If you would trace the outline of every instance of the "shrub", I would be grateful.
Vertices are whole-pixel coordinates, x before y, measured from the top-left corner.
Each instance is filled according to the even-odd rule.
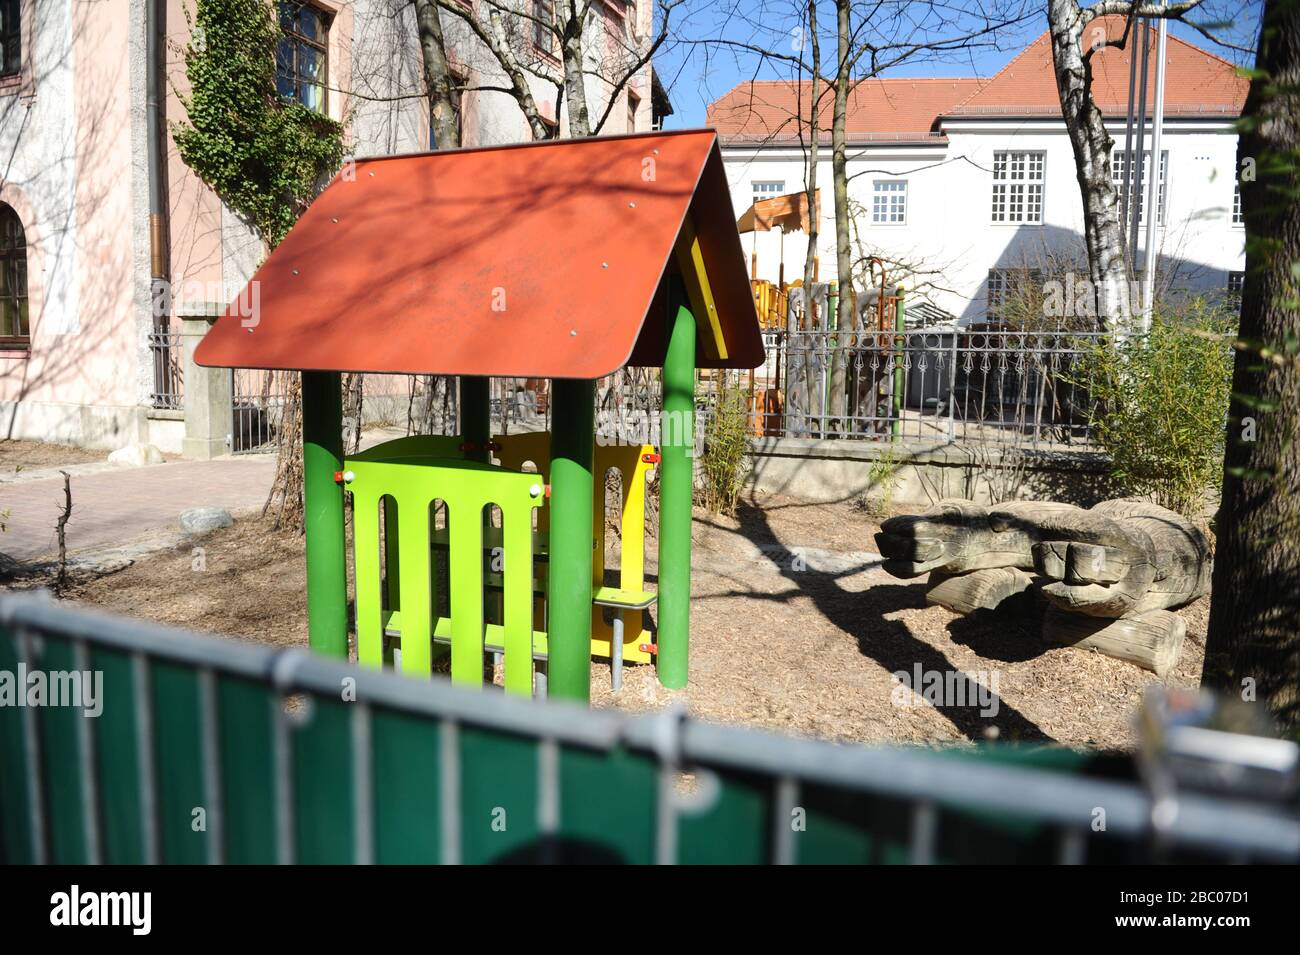
[[[1157,309],[1149,334],[1102,340],[1087,349],[1080,364],[1078,384],[1091,392],[1090,421],[1095,438],[1112,459],[1112,473],[1126,494],[1152,497],[1156,503],[1194,518],[1206,509],[1207,493],[1221,488],[1226,419],[1233,367],[1232,339],[1235,333],[1236,317],[1197,299],[1175,310]]]
[[[721,371],[717,380],[716,401],[706,424],[701,469],[700,503],[712,513],[733,514],[749,465],[747,431],[749,410],[747,389],[742,385],[739,375]]]

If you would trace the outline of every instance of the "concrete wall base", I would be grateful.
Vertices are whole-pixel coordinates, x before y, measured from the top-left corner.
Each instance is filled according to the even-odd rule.
[[[1096,451],[1026,451],[958,445],[787,438],[755,438],[751,440],[752,467],[746,483],[753,489],[814,502],[827,502],[890,498],[893,503],[926,506],[948,496],[986,503],[1011,499],[1055,500],[1089,506],[1117,494],[1108,474],[1109,458]]]

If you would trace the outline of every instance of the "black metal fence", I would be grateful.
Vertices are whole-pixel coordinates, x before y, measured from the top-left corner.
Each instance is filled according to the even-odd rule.
[[[147,339],[153,375],[153,388],[151,394],[151,405],[156,409],[178,410],[183,408],[184,396],[184,348],[181,334],[163,327],[148,332]]]
[[[757,433],[795,437],[835,437],[874,441],[911,440],[985,444],[1037,449],[1058,446],[1087,449],[1092,443],[1088,412],[1089,391],[1083,355],[1102,338],[1098,332],[974,330],[952,327],[844,334],[831,331],[777,331],[765,333],[767,356],[764,366],[755,372],[754,429]]]

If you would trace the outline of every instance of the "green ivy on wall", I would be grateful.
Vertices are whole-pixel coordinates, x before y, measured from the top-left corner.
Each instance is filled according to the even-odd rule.
[[[191,90],[181,98],[189,120],[173,124],[173,136],[182,160],[233,209],[251,222],[270,247],[278,244],[317,193],[323,179],[338,169],[343,159],[342,125],[296,102],[281,99],[276,90],[276,50],[281,34],[272,5],[263,0],[199,0],[191,21],[191,41],[184,54]]]

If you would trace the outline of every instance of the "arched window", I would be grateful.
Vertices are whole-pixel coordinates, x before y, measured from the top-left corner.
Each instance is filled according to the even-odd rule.
[[[15,211],[8,205],[0,203],[0,347],[11,346],[27,347],[29,341],[27,279],[27,250],[25,232]]]

